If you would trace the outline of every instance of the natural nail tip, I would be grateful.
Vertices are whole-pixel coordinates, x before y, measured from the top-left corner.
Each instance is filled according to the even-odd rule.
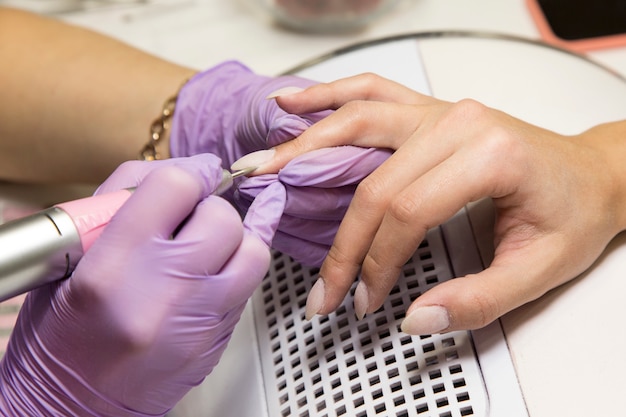
[[[269,94],[266,98],[267,99],[273,99],[278,97],[297,93],[303,91],[303,89],[299,87],[291,86],[287,86],[289,87],[284,87],[274,91]]]
[[[450,327],[450,319],[448,311],[444,306],[433,306],[419,307],[413,311],[405,318],[401,324],[401,330],[405,333],[415,335],[424,335],[441,333]]]
[[[263,165],[268,162],[272,159],[275,153],[275,149],[268,149],[266,150],[262,150],[250,153],[246,155],[234,162],[231,166],[231,171],[237,171],[244,170],[251,167],[256,167],[255,171]]]
[[[324,305],[325,287],[324,282],[322,278],[318,278],[318,279],[315,283],[311,289],[307,298],[307,301],[305,309],[305,319],[310,320],[321,311]]]
[[[363,319],[369,307],[369,300],[368,289],[364,282],[360,281],[357,286],[355,290],[354,301],[355,314],[358,320]]]

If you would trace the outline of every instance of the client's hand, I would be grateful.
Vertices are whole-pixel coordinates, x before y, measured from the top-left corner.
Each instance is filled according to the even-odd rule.
[[[568,137],[531,125],[471,100],[453,104],[419,94],[400,85],[370,74],[311,87],[303,92],[278,97],[278,104],[287,111],[298,114],[333,109],[337,111],[308,130],[297,139],[277,147],[274,157],[261,166],[255,174],[276,172],[294,157],[318,148],[347,144],[390,148],[397,150],[384,164],[360,184],[320,272],[321,277],[309,294],[306,315],[327,314],[340,305],[361,267],[361,279],[355,293],[355,310],[360,316],[378,309],[396,281],[402,267],[414,252],[428,229],[444,222],[467,203],[486,197],[493,199],[497,213],[495,229],[496,258],[485,271],[441,284],[419,297],[408,310],[402,330],[416,335],[482,327],[507,312],[538,297],[579,274],[590,266],[613,237],[626,227],[626,140],[626,121],[602,125],[576,136]]]
[[[153,162],[129,162],[120,167],[99,189],[100,193],[133,186],[138,187],[79,263],[70,279],[35,290],[29,294],[21,312],[1,369],[0,408],[9,415],[152,416],[164,415],[192,387],[200,383],[217,363],[248,299],[267,272],[270,260],[268,244],[282,212],[284,199],[265,200],[261,194],[242,225],[239,215],[227,201],[211,195],[221,182],[221,160],[208,154],[194,157]]]

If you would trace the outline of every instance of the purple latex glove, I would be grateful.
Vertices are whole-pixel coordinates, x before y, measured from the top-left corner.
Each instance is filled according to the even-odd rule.
[[[369,149],[352,146],[341,147],[320,149],[300,156],[292,160],[277,174],[267,174],[249,178],[239,184],[235,199],[238,205],[245,207],[251,204],[254,198],[262,193],[271,192],[267,187],[273,187],[278,182],[284,185],[286,193],[286,205],[271,247],[292,257],[297,261],[309,266],[320,266],[332,243],[340,223],[350,203],[359,182],[384,162],[391,154],[390,150],[370,148]]]
[[[161,416],[171,409],[190,388],[200,383],[217,363],[248,299],[266,274],[270,260],[269,244],[284,205],[284,193],[275,190],[258,196],[243,223],[231,204],[219,197],[209,195],[221,181],[221,160],[211,155],[200,155],[195,157],[152,162],[130,162],[123,165],[99,189],[99,193],[140,185],[84,256],[70,279],[40,288],[30,293],[21,311],[7,352],[1,364],[0,410],[10,416]]]
[[[221,157],[225,169],[238,159],[251,152],[270,148],[298,136],[314,123],[329,114],[329,111],[299,115],[288,114],[277,105],[275,100],[268,100],[267,96],[274,91],[286,87],[297,87],[306,88],[316,82],[293,76],[270,77],[257,75],[240,63],[233,61],[228,61],[192,77],[179,93],[173,119],[170,140],[170,152],[173,157],[187,156],[203,153],[211,153]]]

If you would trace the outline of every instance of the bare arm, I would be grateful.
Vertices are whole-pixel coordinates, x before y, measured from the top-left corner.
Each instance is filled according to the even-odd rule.
[[[129,159],[135,159],[149,137],[149,126],[159,113],[165,100],[177,91],[182,82],[192,74],[194,70],[171,63],[133,48],[109,37],[55,20],[16,10],[0,7],[0,74],[0,101],[3,109],[0,113],[0,179],[27,182],[60,182],[65,181],[89,183],[100,182],[122,162]],[[166,145],[160,151],[167,151]]]

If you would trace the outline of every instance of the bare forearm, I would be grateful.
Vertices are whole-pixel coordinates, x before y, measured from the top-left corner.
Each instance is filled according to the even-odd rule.
[[[149,136],[149,126],[159,113],[165,99],[176,92],[182,82],[195,71],[167,62],[100,34],[49,19],[18,11],[0,8],[0,63],[0,77],[3,81],[0,96],[3,110],[0,114],[0,180],[48,182],[100,182],[122,161],[136,158]]]

